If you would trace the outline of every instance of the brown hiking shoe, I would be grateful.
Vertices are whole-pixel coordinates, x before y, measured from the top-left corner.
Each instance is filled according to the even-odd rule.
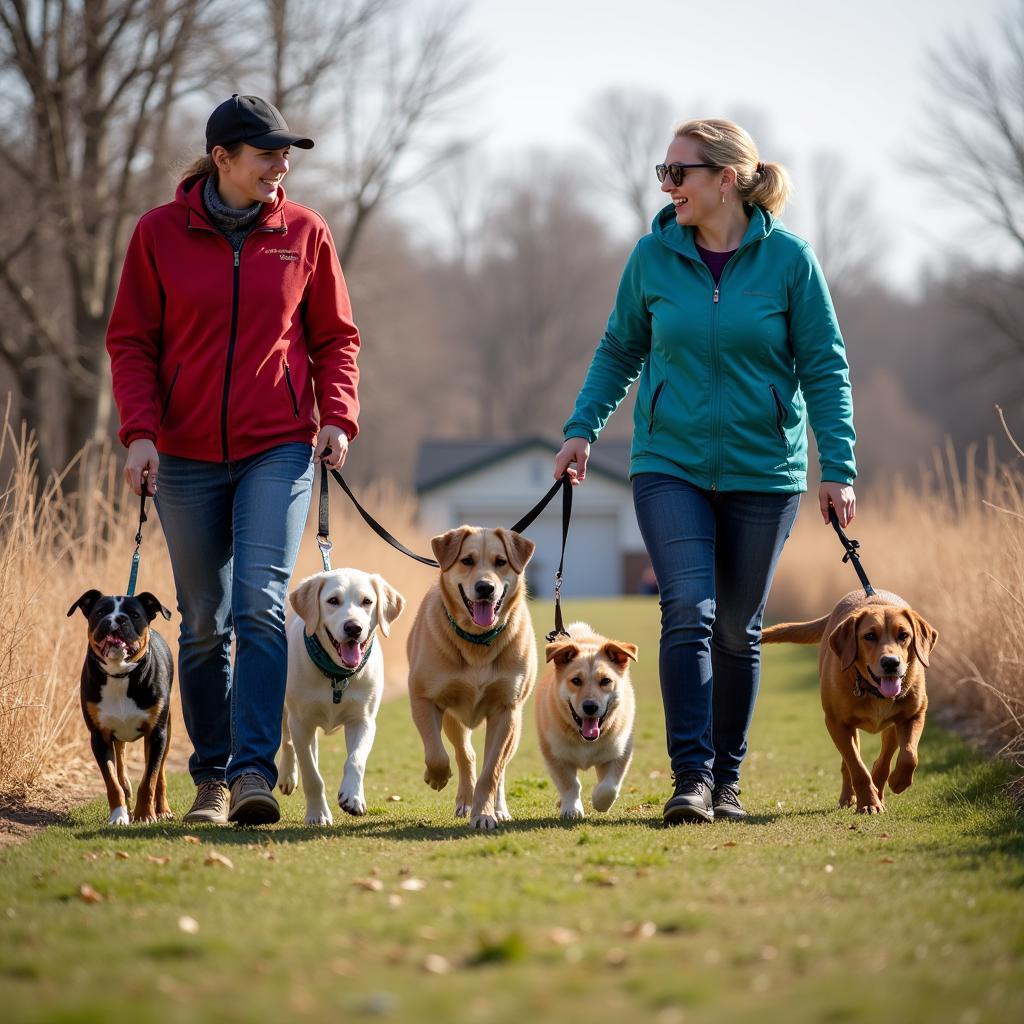
[[[267,781],[259,773],[245,773],[234,780],[230,787],[230,807],[227,820],[239,825],[255,825],[276,823],[280,818],[280,808]]]
[[[196,797],[191,807],[182,819],[184,823],[203,824],[224,824],[228,823],[229,790],[222,780],[210,779],[198,784]]]

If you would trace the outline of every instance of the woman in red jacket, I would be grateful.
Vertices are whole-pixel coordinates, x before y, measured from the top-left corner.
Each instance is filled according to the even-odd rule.
[[[194,747],[189,769],[199,790],[185,821],[248,824],[276,822],[280,812],[273,794],[286,678],[285,598],[308,508],[314,461],[340,467],[357,432],[358,332],[329,228],[317,213],[286,199],[281,183],[288,171],[290,148],[312,149],[313,140],[291,132],[277,108],[257,97],[236,95],[215,108],[206,127],[206,155],[185,172],[173,201],[142,216],[130,241],[107,337],[122,442],[128,449],[125,477],[137,495],[147,471],[171,557],[181,620],[179,675],[185,724]]]

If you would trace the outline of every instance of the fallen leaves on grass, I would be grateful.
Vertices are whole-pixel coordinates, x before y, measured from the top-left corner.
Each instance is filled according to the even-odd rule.
[[[215,850],[210,850],[207,854],[204,863],[208,866],[213,866],[224,867],[230,870],[234,870],[234,865],[231,859]]]
[[[441,975],[450,973],[452,969],[452,964],[448,959],[441,955],[432,953],[427,955],[424,959],[422,965],[423,970],[430,974]]]
[[[352,883],[353,887],[361,888],[368,891],[376,892],[383,890],[383,883],[379,878],[369,877],[355,879]]]
[[[423,880],[415,877],[409,877],[400,882],[400,889],[413,892],[420,891],[426,888],[427,883]]]
[[[88,862],[94,862],[98,860],[98,854],[94,852],[87,852],[82,854],[81,859]]]
[[[568,946],[578,941],[579,937],[578,933],[570,929],[558,926],[550,929],[548,933],[548,939],[557,946]]]
[[[84,902],[92,904],[102,902],[104,898],[102,894],[89,884],[84,883],[79,886],[79,896]]]
[[[196,919],[188,915],[183,915],[178,918],[177,923],[179,930],[186,934],[196,934],[199,930],[199,924]]]
[[[114,852],[114,857],[117,859],[126,860],[130,859],[130,855],[127,851],[119,850]]]
[[[146,860],[150,863],[161,866],[167,865],[170,861],[170,856],[165,856],[147,855]]]
[[[197,836],[189,834],[185,834],[182,838],[185,843],[197,845],[201,843],[201,839]]]
[[[644,941],[653,937],[657,932],[657,925],[651,921],[646,921],[637,923],[628,923],[624,929],[624,933],[635,940]]]

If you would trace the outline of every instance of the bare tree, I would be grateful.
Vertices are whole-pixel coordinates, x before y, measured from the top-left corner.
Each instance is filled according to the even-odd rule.
[[[64,455],[106,435],[111,406],[103,339],[115,289],[127,230],[137,208],[132,186],[137,169],[151,159],[150,143],[159,136],[173,99],[183,87],[184,54],[214,5],[197,0],[140,3],[136,0],[80,0],[76,3],[26,3],[22,0],[0,0],[0,79],[6,99],[1,125],[6,141],[6,161],[16,175],[29,209],[19,211],[20,232],[0,255],[0,282],[28,328],[18,337],[2,335],[3,355],[14,368],[56,364],[69,384],[64,409]],[[27,140],[15,148],[13,137]]]
[[[635,88],[613,87],[597,94],[584,109],[580,119],[584,129],[597,148],[597,161],[603,171],[599,178],[624,204],[631,215],[638,235],[646,234],[658,204],[653,172],[655,164],[663,157],[665,148],[671,137],[673,115],[669,100],[663,95]]]
[[[814,154],[811,161],[810,211],[813,219],[813,226],[810,231],[814,249],[835,297],[862,291],[871,279],[877,278],[876,269],[883,238],[869,189],[854,183],[840,155],[833,151],[822,150]]]
[[[959,33],[930,56],[928,71],[934,94],[927,113],[931,131],[925,149],[929,155],[916,161],[917,168],[929,177],[944,197],[954,196],[998,236],[1012,242],[1020,255],[1024,254],[1024,5],[1017,0],[1006,7],[1000,22],[1000,43],[987,49],[973,33]],[[975,310],[1004,335],[1018,353],[1024,357],[1024,323],[1015,316],[1007,317],[1005,288],[1024,289],[1024,275],[1016,272],[999,275],[1001,288],[991,289],[993,302],[974,292],[968,297]]]

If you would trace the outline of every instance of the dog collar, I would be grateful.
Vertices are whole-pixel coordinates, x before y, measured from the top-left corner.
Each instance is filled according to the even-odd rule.
[[[372,652],[373,642],[372,636],[367,646],[366,653],[356,668],[350,669],[338,665],[329,655],[319,640],[315,635],[308,635],[303,631],[305,646],[308,655],[317,669],[331,680],[333,693],[332,700],[334,704],[340,703],[351,677],[364,668]]]
[[[855,668],[854,696],[859,697],[863,696],[865,690],[878,699],[894,702],[904,695],[906,690],[901,688],[901,693],[891,698],[885,696],[872,682],[867,679],[860,673],[859,668]]]
[[[484,633],[480,634],[474,634],[461,629],[446,608],[445,610],[449,621],[456,635],[462,639],[474,644],[480,645],[489,646],[493,641],[506,627],[508,623],[507,619],[499,625]]]

